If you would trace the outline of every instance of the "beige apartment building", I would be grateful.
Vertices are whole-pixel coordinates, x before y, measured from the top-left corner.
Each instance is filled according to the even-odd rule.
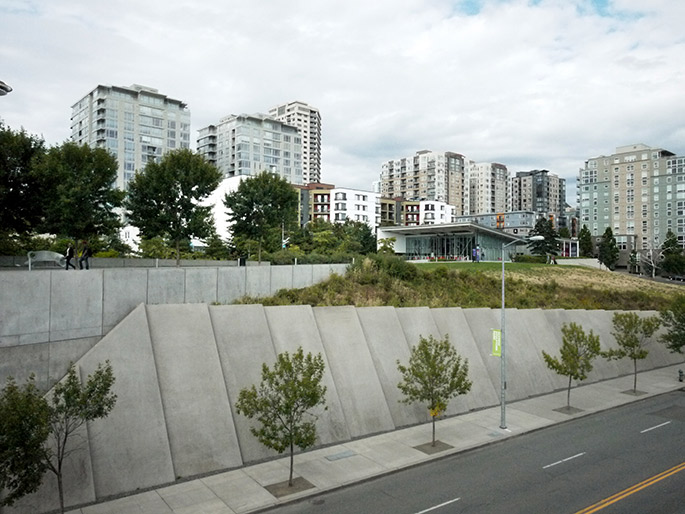
[[[662,148],[641,144],[635,144],[615,148],[615,153],[591,158],[585,161],[585,166],[578,171],[578,201],[580,212],[579,227],[586,225],[593,236],[601,236],[607,227],[611,227],[620,249],[627,249],[630,240],[634,238],[636,249],[647,250],[659,247],[664,241],[669,228],[676,234],[681,245],[685,245],[685,158]]]

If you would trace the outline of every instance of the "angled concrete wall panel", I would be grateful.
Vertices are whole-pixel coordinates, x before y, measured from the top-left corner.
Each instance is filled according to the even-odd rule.
[[[228,304],[246,295],[246,290],[245,286],[246,278],[246,267],[236,267],[234,268],[221,268],[218,273],[217,296],[218,294],[217,302],[224,304]]]
[[[147,311],[154,356],[157,368],[172,456],[176,476],[185,477],[240,465],[242,463],[221,365],[207,305],[182,305],[148,306]]]
[[[316,320],[340,399],[351,436],[355,437],[394,429],[394,424],[359,321],[355,307],[318,307],[313,309]]]
[[[62,273],[51,273],[51,289],[50,334],[51,340],[62,340],[102,335],[102,329],[103,270],[98,270],[83,271]]]
[[[424,405],[399,403],[405,398],[397,386],[402,377],[397,367],[397,360],[406,365],[410,355],[410,349],[398,317],[397,310],[393,307],[369,307],[367,308],[357,308],[357,313],[385,398],[389,410],[395,427],[400,427],[424,422],[430,420],[428,412]]]
[[[235,406],[240,390],[254,385],[258,387],[261,380],[262,363],[272,366],[276,359],[276,354],[262,305],[237,305],[225,306],[210,306],[209,310],[215,335],[226,388],[228,392],[230,407],[243,462],[249,462],[275,456],[275,452],[262,445],[250,431],[250,426],[259,427],[257,422],[237,413]]]
[[[323,378],[323,385],[327,386],[326,399],[327,410],[318,412],[317,430],[318,442],[324,444],[349,440],[350,435],[340,399],[340,394],[333,379],[331,364],[321,339],[311,306],[307,305],[300,306],[287,306],[265,307],[265,313],[276,353],[287,351],[293,353],[301,345],[305,353],[322,354],[326,368],[326,372]]]
[[[217,279],[219,268],[185,268],[185,303],[212,303],[217,301]]]
[[[51,273],[40,271],[34,272],[22,272],[2,273],[2,287],[0,287],[0,306],[2,306],[2,312],[0,316],[0,347],[24,344],[30,344],[48,341],[50,327]]]
[[[79,361],[82,372],[91,373],[99,363],[109,360],[116,378],[114,390],[118,397],[117,402],[109,417],[89,424],[89,432],[96,497],[103,497],[155,486],[175,479],[160,390],[147,320],[145,307],[140,305],[116,327],[95,347]],[[112,441],[119,441],[123,443],[112,447]],[[130,434],[123,440],[120,434]]]
[[[183,304],[185,299],[185,273],[183,268],[172,268],[170,269],[160,269],[150,270],[148,277],[148,294],[147,303],[152,305],[161,304]]]
[[[467,359],[469,364],[469,378],[472,382],[472,388],[466,395],[462,395],[451,401],[448,407],[448,414],[479,408],[484,405],[493,405],[499,402],[499,392],[494,389],[481,353],[478,348],[462,308],[441,308],[432,310],[432,315],[438,328],[442,334],[449,335],[450,342],[453,344],[460,356]],[[495,357],[488,357],[488,359],[498,359]]]
[[[103,317],[103,332],[107,333],[139,305],[147,302],[147,285],[148,269],[108,269],[104,272]]]

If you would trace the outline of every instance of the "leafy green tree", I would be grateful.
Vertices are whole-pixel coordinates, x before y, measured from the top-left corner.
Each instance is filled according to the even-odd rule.
[[[593,335],[592,329],[587,335],[581,326],[573,322],[569,324],[564,323],[561,328],[562,334],[562,345],[559,357],[554,357],[543,351],[543,357],[548,368],[560,375],[568,376],[567,407],[570,407],[570,396],[572,380],[582,381],[586,379],[588,374],[593,368],[592,361],[600,354],[600,341],[599,336]]]
[[[663,326],[668,330],[660,336],[660,340],[671,352],[678,353],[682,353],[685,346],[685,295],[680,294],[675,296],[668,307],[660,312],[660,318]]]
[[[668,274],[681,275],[685,273],[685,256],[683,255],[682,248],[678,241],[677,237],[669,228],[664,242],[661,247],[662,251],[663,259],[660,264],[661,269]]]
[[[218,186],[222,177],[221,172],[199,155],[187,149],[181,149],[165,154],[159,162],[148,162],[144,169],[136,174],[129,183],[125,206],[130,223],[140,229],[141,236],[145,238],[163,237],[174,246],[178,266],[181,258],[181,245],[194,238],[203,239],[211,235],[214,227],[211,213],[212,205],[200,205]]]
[[[612,271],[615,267],[619,257],[619,250],[614,237],[613,232],[610,227],[607,227],[598,245],[599,257],[599,261],[609,269]]]
[[[64,513],[63,467],[65,461],[69,456],[83,447],[85,441],[80,440],[74,444],[75,434],[86,422],[107,417],[115,404],[118,397],[112,391],[112,387],[115,381],[111,365],[107,360],[104,365],[99,364],[93,374],[87,377],[85,384],[82,384],[74,366],[70,366],[69,370],[65,378],[54,386],[51,398],[48,402],[50,432],[53,445],[45,448],[44,455],[47,468],[54,473],[57,479],[60,507],[60,512]]]
[[[139,246],[139,253],[142,258],[157,259],[169,259],[175,257],[175,250],[167,244],[163,237],[159,236],[148,238],[141,238]]]
[[[34,231],[42,215],[43,201],[43,189],[40,182],[32,170],[32,163],[45,153],[44,143],[42,139],[28,134],[23,130],[16,132],[7,127],[0,121],[0,207],[0,237],[6,238],[13,233],[22,234]]]
[[[395,241],[396,243],[396,238],[392,237],[390,238],[383,238],[379,240],[379,246],[377,252],[378,254],[395,255],[394,247]]]
[[[634,373],[634,381],[633,392],[637,393],[637,361],[645,359],[649,353],[645,345],[658,329],[660,325],[660,321],[657,316],[645,317],[641,317],[636,313],[629,312],[623,313],[616,312],[613,316],[613,329],[612,334],[615,338],[618,346],[619,347],[602,352],[602,356],[610,360],[615,360],[625,358],[629,358],[633,361]]]
[[[554,256],[558,254],[559,244],[558,234],[554,228],[552,220],[540,217],[528,236],[542,236],[545,238],[538,241],[532,240],[528,243],[528,247],[533,255],[541,255]]]
[[[412,346],[409,362],[406,366],[397,361],[398,369],[402,376],[402,381],[398,383],[398,387],[405,397],[401,402],[406,403],[422,402],[426,404],[432,420],[432,446],[436,445],[435,432],[435,421],[446,409],[450,399],[470,391],[472,383],[468,378],[468,360],[461,358],[447,336],[442,340],[438,340],[431,336],[425,338],[421,336],[418,345]]]
[[[319,406],[325,406],[326,387],[321,384],[325,369],[323,357],[319,353],[315,356],[308,352],[306,356],[300,346],[292,356],[287,352],[280,353],[272,370],[266,364],[262,365],[262,380],[258,389],[253,385],[240,391],[236,405],[237,411],[250,419],[255,418],[261,424],[259,428],[251,427],[250,431],[264,445],[282,454],[288,448],[290,452],[290,461],[289,486],[293,486],[294,446],[304,449],[313,446],[316,440],[316,418],[310,411]]]
[[[561,227],[558,232],[560,238],[569,239],[571,238],[571,234],[569,228],[567,227]]]
[[[225,195],[224,204],[228,211],[228,216],[235,244],[239,251],[245,251],[248,247],[248,241],[256,241],[258,246],[258,259],[261,263],[261,250],[267,244],[266,251],[277,251],[281,246],[280,236],[282,229],[287,235],[297,226],[298,214],[298,194],[292,186],[284,179],[275,174],[264,171],[255,176],[247,178],[241,182],[236,190]]]
[[[34,492],[39,488],[47,468],[44,458],[44,446],[49,434],[49,411],[47,403],[35,384],[35,380],[32,375],[23,387],[19,387],[10,376],[0,395],[0,505],[10,506],[21,497]],[[5,496],[1,496],[4,488]]]
[[[675,255],[682,255],[682,248],[678,241],[676,234],[670,229],[668,229],[665,239],[661,247],[664,256]]]
[[[205,257],[216,260],[227,260],[231,258],[231,253],[228,244],[221,239],[219,235],[215,231],[206,241],[207,245],[204,251]]]
[[[593,257],[594,253],[594,247],[591,234],[589,228],[584,224],[579,233],[578,239],[579,241],[579,252],[581,257]]]
[[[92,148],[86,145],[80,146],[72,142],[66,142],[59,146],[50,148],[47,153],[36,161],[34,171],[44,188],[41,201],[44,206],[44,216],[38,228],[41,232],[70,237],[77,241],[115,234],[121,225],[120,218],[115,209],[121,206],[124,193],[112,187],[117,175],[117,162],[115,157],[103,148]]]

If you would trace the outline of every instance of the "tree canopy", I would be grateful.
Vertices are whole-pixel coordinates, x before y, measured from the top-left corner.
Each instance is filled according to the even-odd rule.
[[[298,195],[294,188],[284,179],[277,175],[269,172],[262,172],[252,177],[249,177],[242,181],[236,190],[225,195],[224,204],[228,211],[228,217],[233,237],[233,241],[238,251],[249,255],[251,243],[257,243],[259,260],[261,261],[261,250],[275,251],[281,247],[281,233],[289,234],[297,226],[298,204]]]
[[[187,149],[181,149],[166,153],[159,162],[148,162],[144,169],[136,174],[128,185],[128,193],[125,203],[128,218],[131,225],[138,227],[143,238],[149,239],[161,237],[171,242],[175,248],[177,264],[180,260],[181,246],[182,242],[188,243],[192,238],[205,239],[214,234],[214,226],[211,214],[212,206],[201,204],[219,185],[222,175],[216,168],[202,157]]]
[[[660,311],[661,322],[667,330],[661,335],[660,340],[671,351],[677,353],[682,353],[685,346],[685,295],[679,294],[674,297],[669,307]]]
[[[326,386],[321,384],[325,370],[324,360],[321,354],[314,356],[310,353],[305,354],[300,346],[292,356],[287,352],[280,353],[272,370],[264,363],[262,367],[262,379],[259,388],[254,385],[248,388],[241,389],[236,405],[237,411],[250,419],[255,418],[260,424],[259,428],[251,427],[250,431],[264,445],[281,453],[289,449],[290,461],[289,486],[293,486],[294,446],[304,449],[312,446],[316,440],[316,418],[312,412],[314,408],[325,405]]]
[[[568,376],[567,401],[567,407],[570,408],[570,396],[572,380],[581,381],[587,379],[587,373],[593,369],[592,361],[596,358],[600,351],[600,341],[599,336],[593,335],[592,329],[587,335],[580,325],[572,322],[568,324],[564,323],[561,328],[562,334],[562,345],[559,358],[552,356],[543,351],[543,357],[548,368],[560,375]]]
[[[36,386],[32,375],[23,387],[18,386],[10,376],[5,387],[0,393],[0,505],[12,505],[20,498],[37,490],[42,482],[46,467],[44,456],[44,446],[49,434],[49,408],[41,393]],[[5,495],[1,496],[4,488]]]
[[[398,383],[398,387],[405,397],[402,401],[406,403],[422,402],[426,404],[432,420],[432,446],[436,445],[435,432],[435,421],[446,409],[450,399],[458,395],[465,394],[470,391],[472,383],[468,378],[468,360],[461,358],[447,336],[441,340],[435,339],[432,335],[427,338],[421,336],[418,344],[412,347],[409,361],[406,366],[397,361],[398,369],[402,376],[402,380]]]
[[[70,237],[78,240],[114,235],[120,227],[120,217],[114,210],[121,205],[125,193],[112,187],[117,175],[117,162],[115,157],[103,148],[92,148],[86,145],[79,146],[71,141],[49,149],[44,156],[39,157],[35,165],[34,172],[41,184],[42,196],[40,201],[43,206],[43,216],[38,228],[41,232]]]
[[[7,127],[0,121],[0,206],[0,232],[5,234],[30,232],[35,230],[42,215],[42,189],[38,180],[32,170],[33,162],[45,153],[45,147],[42,139],[28,134],[23,130],[16,132]]]
[[[602,352],[602,356],[610,360],[615,359],[629,358],[633,361],[634,373],[634,384],[633,391],[637,393],[637,361],[645,359],[649,353],[645,345],[658,329],[660,325],[660,321],[657,316],[641,317],[636,313],[632,312],[623,313],[615,312],[612,319],[613,325],[612,335],[615,337],[618,347]]]

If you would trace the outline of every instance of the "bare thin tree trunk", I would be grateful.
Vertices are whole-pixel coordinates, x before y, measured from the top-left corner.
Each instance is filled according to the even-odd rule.
[[[570,374],[569,376],[569,380],[567,394],[567,407],[570,408],[570,395],[572,382],[572,378]]]
[[[290,466],[289,481],[288,483],[289,487],[293,486],[293,480],[294,458],[294,445],[292,441],[290,443]]]

